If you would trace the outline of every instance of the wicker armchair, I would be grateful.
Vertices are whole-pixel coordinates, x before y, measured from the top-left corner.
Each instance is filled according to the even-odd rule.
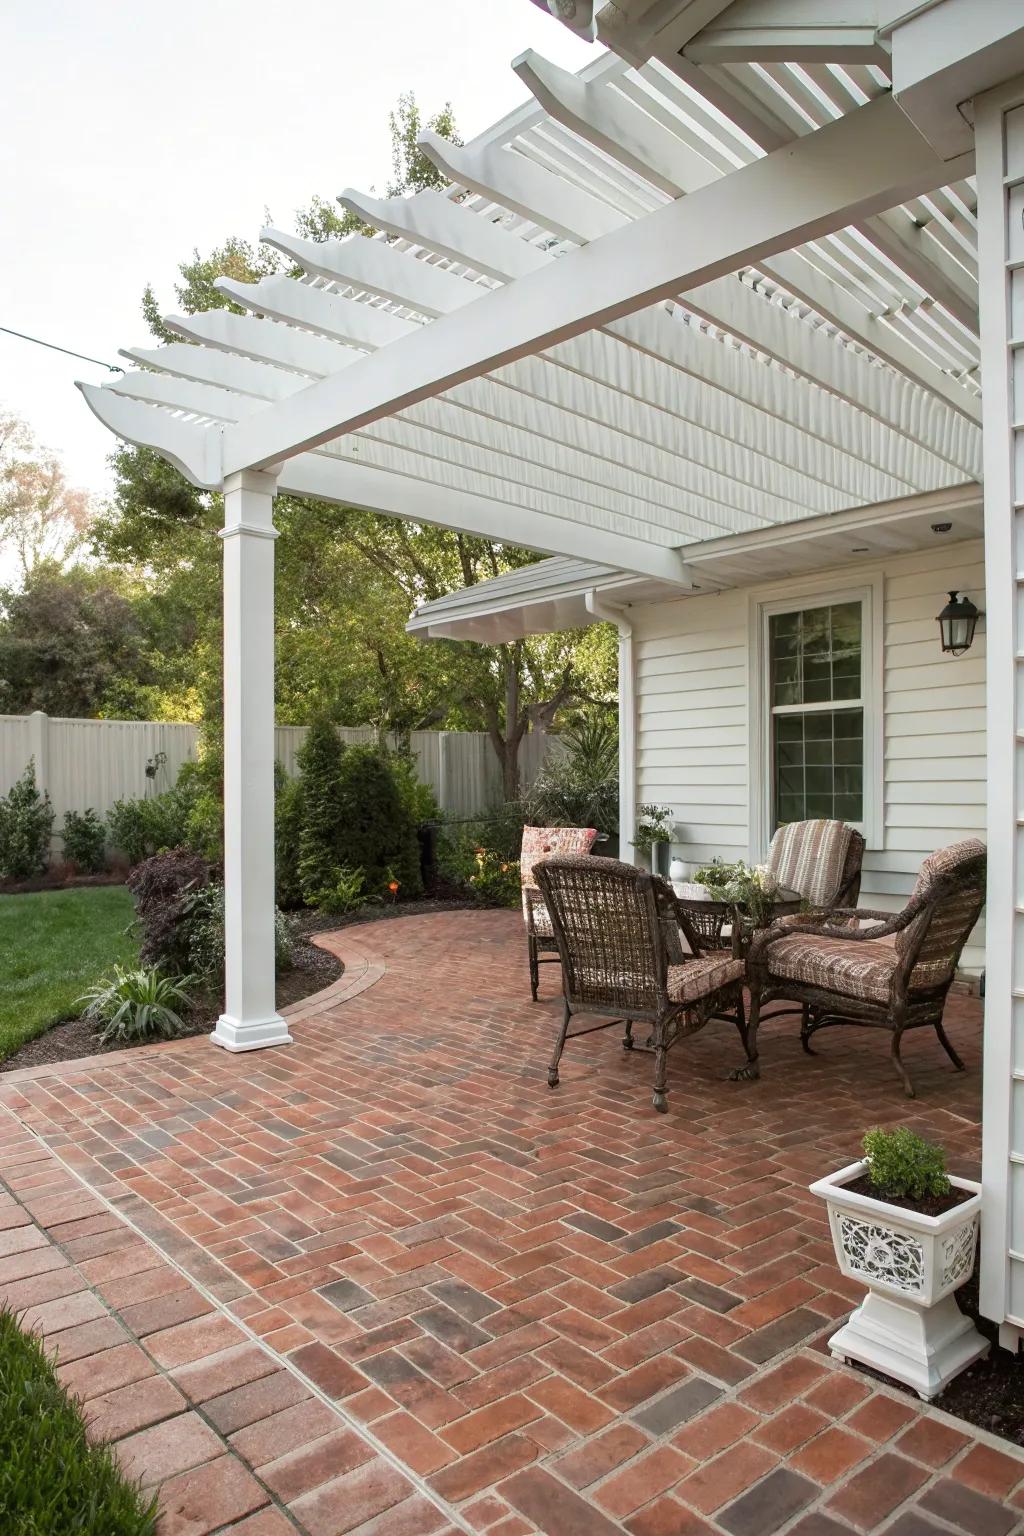
[[[962,949],[982,910],[985,894],[986,849],[980,841],[970,838],[931,855],[924,862],[908,905],[897,914],[861,909],[838,909],[776,924],[755,939],[748,956],[750,1019],[748,1031],[748,1065],[732,1075],[737,1078],[758,1077],[757,1034],[763,1003],[780,996],[800,1003],[802,1010],[801,1042],[811,1055],[810,1039],[818,1030],[836,1024],[861,1024],[891,1031],[891,1059],[909,1098],[915,1091],[900,1055],[903,1034],[910,1029],[931,1026],[958,1071],[964,1067],[942,1028],[943,1009]],[[868,927],[853,926],[867,918]]]
[[[559,1062],[567,1039],[625,1023],[624,1049],[633,1050],[633,1023],[639,1019],[653,1026],[649,1044],[655,1055],[653,1102],[656,1110],[666,1112],[667,1051],[679,1039],[698,1030],[714,1015],[732,1018],[746,1046],[746,1027],[742,993],[744,962],[718,953],[703,953],[700,938],[667,883],[628,864],[602,857],[548,858],[536,869],[536,878],[550,918],[561,961],[564,1008],[562,1025],[547,1076],[552,1089],[559,1081]],[[613,1016],[605,1022],[569,1033],[570,1018],[577,1012]],[[685,957],[678,937],[680,930],[693,953]]]
[[[839,820],[810,820],[781,826],[773,836],[765,863],[782,889],[798,893],[814,910],[856,905],[859,894],[865,840],[860,834]],[[699,934],[704,949],[714,949],[739,955],[742,947],[734,918],[720,900],[702,900],[700,886],[687,885],[681,893],[690,922]]]
[[[596,829],[567,827],[560,828],[524,826],[520,860],[523,914],[526,929],[531,992],[533,1002],[538,1000],[539,964],[557,962],[557,948],[551,923],[535,878],[535,867],[540,860],[555,856],[588,855],[597,835]]]

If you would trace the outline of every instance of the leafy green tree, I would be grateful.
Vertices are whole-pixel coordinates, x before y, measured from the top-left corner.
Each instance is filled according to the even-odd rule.
[[[528,729],[549,729],[566,706],[608,696],[614,689],[614,634],[607,628],[491,646],[444,642],[422,645],[405,634],[405,620],[416,604],[531,562],[537,557],[523,549],[445,529],[300,498],[278,496],[274,517],[281,534],[276,549],[277,712],[281,722],[303,724],[319,713],[343,724],[369,723],[400,735],[428,726],[487,730],[501,767],[506,798],[519,790],[519,749]],[[220,715],[220,497],[191,488],[177,472],[148,451],[124,448],[115,457],[117,488],[114,514],[98,520],[93,544],[99,558],[145,573],[167,624],[179,617],[187,644],[158,646],[162,684],[215,728]],[[204,258],[197,252],[179,268],[178,303],[188,312],[235,306],[212,285],[221,273],[247,281],[290,268],[282,256],[231,238]],[[414,97],[405,94],[390,117],[393,166],[388,195],[444,185],[444,179],[416,146],[423,119]],[[338,238],[361,227],[358,220],[318,198],[296,218],[300,232],[312,239]],[[451,107],[444,107],[426,126],[458,143]],[[154,295],[147,289],[143,310],[157,336],[166,336]]]
[[[39,710],[58,716],[93,717],[108,714],[136,716],[155,673],[150,658],[150,639],[141,604],[116,572],[94,571],[78,566],[65,571],[51,563],[32,570],[23,587],[0,592],[0,712],[19,714]]]

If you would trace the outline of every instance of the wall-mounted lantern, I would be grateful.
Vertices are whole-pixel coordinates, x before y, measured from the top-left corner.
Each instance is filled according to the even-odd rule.
[[[960,595],[954,590],[949,593],[949,601],[937,617],[940,630],[942,652],[958,656],[967,651],[972,644],[979,616],[979,610],[969,598]]]

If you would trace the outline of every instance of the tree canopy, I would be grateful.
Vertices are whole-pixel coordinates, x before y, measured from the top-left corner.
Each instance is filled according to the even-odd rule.
[[[610,697],[615,687],[614,635],[608,626],[494,646],[413,640],[404,629],[414,605],[529,563],[538,557],[515,545],[323,502],[281,495],[276,500],[276,708],[280,722],[302,724],[325,714],[339,724],[371,724],[399,734],[429,726],[487,730],[503,768],[506,795],[517,791],[519,745],[528,728],[546,728],[571,704]],[[54,698],[79,707],[60,712],[108,713],[115,698],[124,714],[219,720],[221,631],[221,497],[199,491],[150,450],[121,446],[114,454],[115,492],[111,506],[97,514],[90,527],[91,572],[70,582],[51,569],[9,606],[0,651],[17,662],[10,696],[20,708],[48,708]],[[221,274],[252,282],[271,272],[295,272],[282,254],[230,235],[216,249],[181,262],[174,294],[186,313],[236,306],[213,285]],[[391,115],[392,167],[388,196],[445,183],[417,145],[423,117],[413,95],[403,95]],[[313,240],[340,238],[362,228],[358,219],[319,198],[294,218],[298,232]],[[96,660],[75,684],[64,678],[58,653],[70,656],[74,626],[90,631]],[[142,299],[143,316],[158,339],[170,340],[152,287]],[[450,105],[445,106],[426,126],[459,143]],[[46,616],[55,612],[61,580],[66,584],[67,616],[46,641]],[[100,653],[115,657],[121,689],[99,664]]]

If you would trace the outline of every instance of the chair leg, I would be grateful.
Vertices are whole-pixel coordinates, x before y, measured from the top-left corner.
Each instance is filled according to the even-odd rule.
[[[912,1099],[916,1097],[912,1082],[901,1057],[901,1044],[903,1032],[902,1026],[894,1029],[891,1047],[891,1058],[893,1065],[903,1084],[906,1097]]]
[[[743,992],[741,988],[737,998],[735,1020],[745,1052],[748,1046],[748,1030]]]
[[[567,1002],[563,1002],[563,1019],[553,1056],[548,1071],[547,1079],[549,1088],[555,1088],[559,1082],[559,1062],[565,1045],[570,1019],[570,1010]]]
[[[633,1031],[633,1021],[629,1018],[624,1019],[625,1029],[623,1040],[623,1050],[630,1051],[634,1050]]]
[[[657,1112],[666,1113],[668,1108],[666,1091],[667,1071],[667,1032],[665,1022],[660,1019],[654,1026],[655,1067],[653,1095],[653,1106]]]
[[[528,949],[531,995],[534,1002],[538,1001],[539,975],[538,950],[536,937],[528,933]]]
[[[760,1075],[758,1056],[757,1038],[760,1014],[760,990],[754,986],[750,992],[750,1007],[744,1043],[748,1060],[744,1066],[733,1070],[729,1075],[729,1081],[756,1081]]]
[[[800,1038],[803,1051],[807,1054],[816,1055],[810,1044],[811,1027],[810,1004],[804,1002],[801,1009],[801,1027]]]
[[[961,1072],[966,1070],[963,1062],[949,1040],[945,1032],[941,1020],[935,1026],[938,1040],[953,1063],[956,1070]]]

